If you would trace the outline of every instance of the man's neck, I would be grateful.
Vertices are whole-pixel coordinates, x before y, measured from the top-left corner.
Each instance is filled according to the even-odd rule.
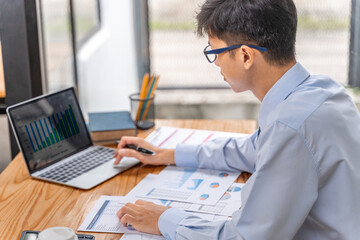
[[[283,75],[291,68],[296,64],[295,60],[283,66],[278,66],[266,64],[265,67],[260,67],[262,68],[257,70],[255,76],[254,75],[255,85],[253,91],[252,91],[255,96],[262,102],[265,96],[269,90],[273,87],[276,82],[280,80]]]

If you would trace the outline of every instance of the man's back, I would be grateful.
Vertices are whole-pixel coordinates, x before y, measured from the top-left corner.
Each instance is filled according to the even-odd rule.
[[[310,76],[290,93],[291,94],[270,113],[265,124],[271,124],[272,121],[279,121],[291,127],[301,135],[313,158],[319,181],[312,183],[317,185],[318,195],[308,215],[296,235],[295,239],[333,239],[354,239],[360,234],[360,230],[356,224],[360,221],[360,176],[360,119],[358,111],[351,99],[346,93],[344,88],[325,76]],[[309,197],[305,195],[303,199]]]

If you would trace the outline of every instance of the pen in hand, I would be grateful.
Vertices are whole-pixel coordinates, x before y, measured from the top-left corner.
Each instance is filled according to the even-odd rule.
[[[131,144],[126,144],[125,147],[126,148],[132,149],[142,153],[151,155],[155,155],[155,152],[152,151],[148,149],[144,148]]]

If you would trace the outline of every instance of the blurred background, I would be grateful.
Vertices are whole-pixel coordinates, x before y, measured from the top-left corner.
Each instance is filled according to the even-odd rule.
[[[206,60],[203,54],[203,50],[209,40],[197,37],[195,16],[204,0],[14,0],[12,5],[8,0],[0,0],[0,91],[0,172],[19,151],[9,128],[5,112],[6,107],[26,99],[72,86],[77,88],[79,100],[86,118],[87,112],[129,110],[130,106],[128,98],[129,94],[139,91],[144,73],[148,72],[160,74],[161,78],[156,95],[156,118],[201,119],[257,119],[260,102],[249,92],[235,94],[223,80],[217,67]],[[358,103],[357,96],[359,81],[359,60],[360,23],[354,19],[360,19],[359,0],[294,0],[298,11],[298,27],[296,49],[297,60],[301,63],[313,74],[326,74],[346,87]]]

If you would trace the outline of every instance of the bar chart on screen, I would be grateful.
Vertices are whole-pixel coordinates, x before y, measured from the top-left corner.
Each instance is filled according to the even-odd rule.
[[[48,116],[42,116],[37,119],[30,122],[24,125],[28,138],[32,148],[33,152],[41,151],[64,140],[80,134],[80,129],[72,108],[71,103],[66,110],[52,114]]]

